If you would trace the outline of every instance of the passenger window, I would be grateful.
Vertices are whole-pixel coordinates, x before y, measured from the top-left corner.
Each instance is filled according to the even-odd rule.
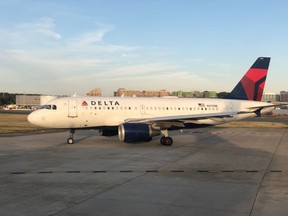
[[[52,105],[52,109],[55,110],[57,110],[57,106],[56,105]]]

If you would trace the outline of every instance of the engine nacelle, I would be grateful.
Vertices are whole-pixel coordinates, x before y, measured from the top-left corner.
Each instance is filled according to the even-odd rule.
[[[118,134],[120,141],[129,142],[146,141],[150,141],[153,136],[156,136],[161,134],[161,131],[159,130],[153,129],[151,125],[147,124],[131,123],[125,123],[118,126]]]
[[[112,136],[118,135],[118,129],[117,128],[115,129],[100,129],[99,132],[101,136],[109,136],[107,137]]]

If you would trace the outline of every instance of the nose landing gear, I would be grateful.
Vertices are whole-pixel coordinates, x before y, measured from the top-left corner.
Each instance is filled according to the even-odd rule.
[[[69,131],[70,135],[68,139],[67,140],[68,145],[69,144],[73,144],[74,143],[74,139],[73,136],[75,132],[75,129],[70,129]]]

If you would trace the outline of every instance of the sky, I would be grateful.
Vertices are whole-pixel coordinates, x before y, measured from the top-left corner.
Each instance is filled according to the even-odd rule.
[[[287,79],[288,65],[288,0],[243,0],[239,1],[223,0],[85,0],[0,0],[0,92],[23,93],[28,94],[32,93],[52,95],[71,95],[75,93],[83,95],[95,88],[101,88],[103,96],[112,96],[115,89],[122,88],[137,90],[156,90],[165,89],[169,91],[231,91],[254,61],[259,57],[271,57],[269,72],[266,82],[265,92],[278,93],[283,90],[288,91]]]

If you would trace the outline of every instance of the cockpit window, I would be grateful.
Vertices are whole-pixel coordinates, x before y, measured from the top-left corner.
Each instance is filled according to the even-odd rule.
[[[47,105],[43,105],[39,108],[42,109],[47,109],[49,110],[54,109],[52,110],[57,110],[57,106],[56,105],[52,105],[46,104]]]

